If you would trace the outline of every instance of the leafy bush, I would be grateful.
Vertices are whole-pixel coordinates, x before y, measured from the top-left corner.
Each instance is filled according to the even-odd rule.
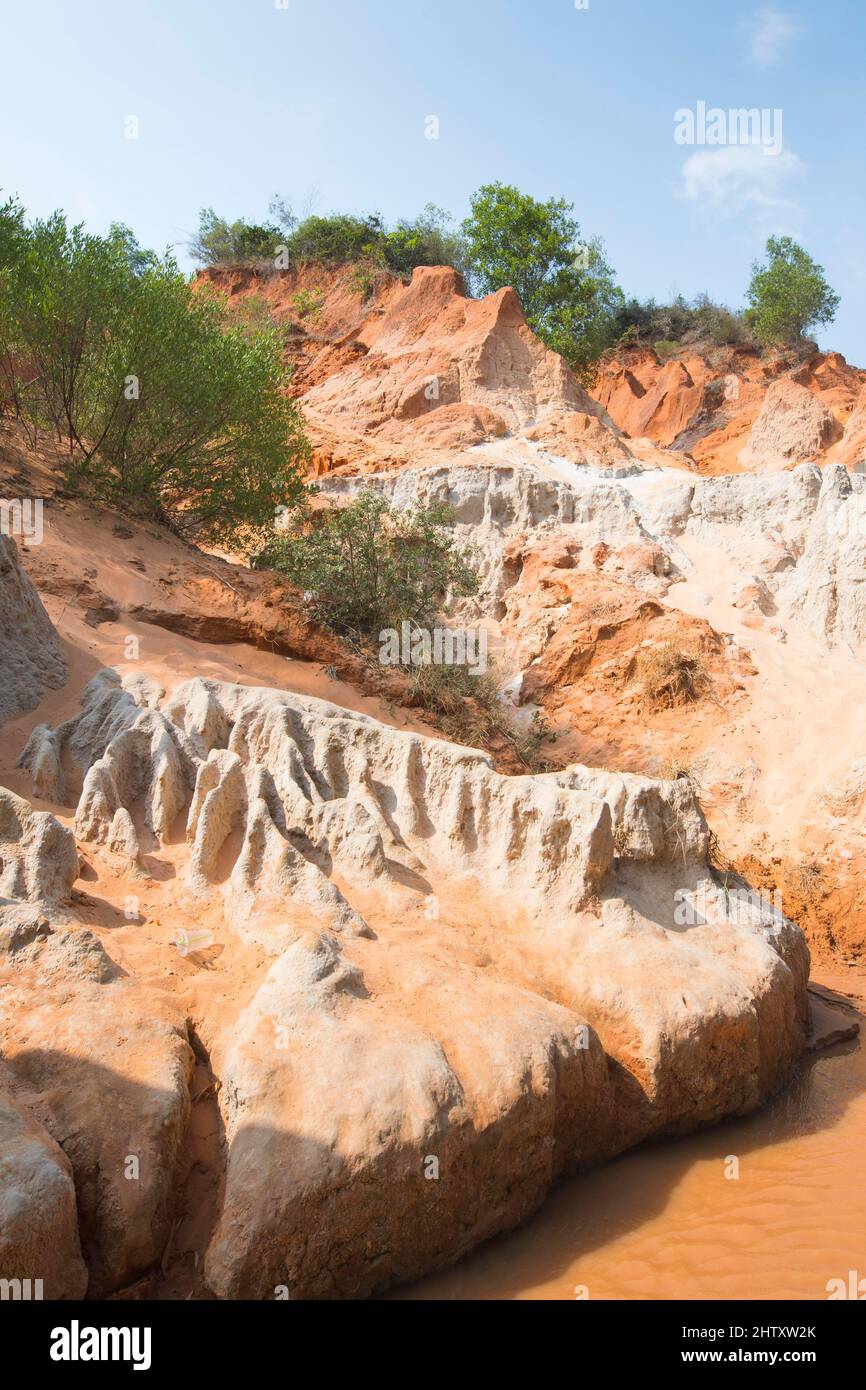
[[[385,499],[371,491],[363,491],[347,506],[315,508],[308,497],[291,513],[254,562],[283,571],[295,585],[309,594],[314,613],[335,631],[368,640],[377,638],[383,628],[398,627],[402,621],[431,622],[448,594],[467,595],[477,591],[478,581],[465,558],[456,548],[449,524],[451,511],[440,503],[400,513],[391,509]]]
[[[806,331],[811,327],[832,322],[841,299],[829,286],[822,268],[790,236],[770,237],[766,246],[767,260],[765,264],[755,263],[748,292],[749,308],[747,318],[760,342],[776,346],[799,346],[804,342]]]
[[[67,484],[214,542],[251,545],[270,529],[278,506],[295,502],[302,492],[301,467],[309,455],[298,411],[283,391],[286,381],[279,334],[230,323],[218,298],[196,294],[172,260],[141,251],[128,229],[115,227],[107,238],[89,235],[58,213],[25,229],[23,250],[12,267],[3,272],[4,304],[0,365],[5,395],[34,432],[47,427],[69,442]]]
[[[668,305],[659,305],[652,298],[642,302],[634,298],[626,301],[615,315],[614,334],[617,344],[624,346],[630,343],[652,345],[659,343],[663,346],[674,344],[684,347],[707,348],[751,344],[751,334],[744,317],[711,300],[707,294],[701,294],[690,302],[680,295]]]
[[[708,295],[704,294],[697,297],[693,302],[693,310],[695,317],[694,333],[702,340],[716,347],[748,345],[753,337],[743,314],[735,313],[725,306],[713,302]]]
[[[345,213],[328,216],[312,215],[303,220],[285,242],[289,263],[296,264],[310,261],[328,264],[349,263],[374,254],[381,249],[384,233],[383,223],[377,214],[359,218]]]
[[[232,305],[231,314],[231,324],[242,331],[249,338],[259,333],[274,331],[274,326],[268,301],[258,293],[236,298]],[[204,285],[198,291],[199,295],[210,293],[222,307],[227,303],[226,296],[219,294],[214,295],[211,287]]]
[[[463,273],[467,269],[465,241],[459,232],[449,230],[449,225],[453,220],[448,213],[432,204],[428,204],[420,216],[413,221],[399,221],[394,229],[385,235],[382,250],[384,261],[390,269],[405,277],[410,276],[413,270],[420,266],[442,265],[451,266]]]
[[[0,205],[0,410],[13,408],[20,414],[21,373],[25,365],[15,359],[16,336],[10,296],[10,280],[23,255],[26,239],[23,209],[16,199],[11,198]]]
[[[662,362],[668,361],[679,355],[682,351],[683,344],[675,340],[666,340],[662,339],[657,341],[653,344],[654,350]]]
[[[479,582],[466,557],[456,549],[449,526],[451,509],[441,504],[398,513],[378,494],[363,490],[351,504],[316,509],[308,496],[255,559],[254,565],[277,568],[304,592],[316,617],[335,631],[358,642],[372,660],[371,647],[385,629],[399,630],[403,622],[431,627],[448,596],[475,594]],[[476,672],[466,665],[429,662],[401,667],[408,679],[410,704],[426,711],[449,738],[468,745],[487,747],[496,752],[510,751],[529,772],[548,769],[539,752],[552,731],[539,715],[528,727],[518,723],[503,704],[494,671]]]
[[[354,265],[351,272],[350,279],[351,288],[365,301],[371,298],[374,293],[377,281],[382,273],[382,267],[375,259],[369,258]]]
[[[24,211],[17,199],[10,198],[0,205],[0,275],[8,270],[18,259],[23,249],[25,234]]]
[[[201,210],[198,233],[190,243],[190,253],[199,264],[207,267],[232,264],[242,264],[265,259],[274,260],[286,238],[280,228],[273,224],[255,224],[239,219],[231,223],[217,216],[212,208]]]
[[[309,318],[314,322],[319,318],[324,301],[324,294],[320,291],[301,290],[293,296],[292,305],[294,311],[299,318]]]

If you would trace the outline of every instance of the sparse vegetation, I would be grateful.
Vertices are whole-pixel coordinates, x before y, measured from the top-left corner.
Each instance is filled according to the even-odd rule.
[[[498,743],[506,743],[529,773],[549,771],[551,764],[540,754],[542,744],[553,740],[554,734],[546,720],[536,713],[529,725],[518,722],[503,703],[495,671],[491,667],[484,675],[472,675],[465,666],[428,664],[408,668],[412,702],[437,717],[438,726],[453,741],[473,747],[489,747]]]
[[[588,612],[590,619],[598,621],[613,617],[617,611],[617,605],[609,600],[601,600],[593,603],[589,608]]]
[[[662,360],[681,354],[686,347],[698,350],[736,346],[754,346],[754,339],[745,316],[713,301],[704,293],[689,301],[680,295],[669,304],[658,304],[652,299],[641,301],[633,297],[625,302],[617,313],[613,331],[618,346],[639,345],[652,345]]]
[[[373,260],[368,259],[353,265],[351,273],[350,284],[355,293],[365,302],[371,298],[375,292],[377,280],[381,273],[381,268]]]
[[[371,662],[383,629],[398,630],[403,622],[430,628],[451,599],[477,593],[478,579],[467,556],[456,547],[450,527],[451,512],[441,503],[405,512],[394,511],[383,497],[371,491],[363,491],[346,506],[315,507],[313,495],[287,517],[287,523],[255,559],[255,565],[277,568],[303,591],[317,619],[354,644]],[[552,732],[539,716],[528,726],[516,721],[502,701],[494,671],[473,672],[468,665],[428,662],[398,667],[408,678],[409,702],[431,714],[448,738],[473,746],[507,745],[529,772],[547,768],[538,751]]]
[[[669,303],[623,297],[599,238],[582,238],[572,205],[560,197],[541,202],[512,186],[496,182],[481,186],[471,198],[471,214],[455,229],[450,214],[430,203],[416,219],[400,220],[390,230],[379,214],[311,214],[299,221],[281,198],[272,200],[269,222],[226,221],[209,208],[202,210],[199,229],[189,248],[201,266],[247,265],[262,269],[283,269],[309,263],[355,266],[354,289],[365,299],[373,294],[378,276],[386,271],[407,278],[417,266],[449,264],[463,273],[472,293],[480,296],[510,285],[519,295],[529,324],[547,345],[564,356],[577,373],[589,382],[604,352],[631,344],[652,346],[664,362],[690,349],[707,352],[723,348],[800,347],[809,328],[832,321],[839,303],[822,270],[790,237],[769,238],[766,265],[754,265],[746,309],[740,313],[702,293],[690,301],[680,294]]]
[[[820,896],[822,885],[822,879],[823,871],[821,866],[815,859],[804,859],[798,866],[796,872],[796,887],[806,900],[811,901]]]
[[[701,788],[700,779],[694,767],[675,758],[671,758],[663,764],[660,775],[665,781],[686,780],[695,793],[699,795]]]
[[[639,668],[644,701],[653,708],[670,708],[697,700],[708,688],[709,678],[700,656],[681,651],[673,642],[668,641],[643,653],[639,662]]]
[[[342,213],[326,215],[311,214],[299,221],[285,202],[277,197],[270,205],[272,221],[259,224],[239,219],[231,223],[208,208],[201,211],[199,229],[189,244],[192,257],[203,267],[234,266],[281,269],[312,263],[332,266],[359,263],[367,264],[371,275],[387,269],[407,279],[417,266],[446,264],[462,270],[465,264],[465,247],[461,233],[450,230],[451,215],[430,203],[417,218],[400,220],[390,231],[378,214],[355,215]]]
[[[299,318],[308,318],[315,323],[320,317],[324,301],[324,295],[321,291],[301,290],[292,297],[292,307]]]

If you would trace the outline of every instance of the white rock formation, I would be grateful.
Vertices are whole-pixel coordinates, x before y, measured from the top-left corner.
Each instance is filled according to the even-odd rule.
[[[350,499],[363,487],[378,490],[400,509],[436,501],[446,501],[453,509],[455,534],[461,546],[472,549],[483,582],[478,598],[466,604],[497,618],[503,594],[511,581],[502,560],[507,541],[519,534],[537,542],[557,531],[586,547],[600,542],[620,550],[635,543],[659,544],[667,554],[666,574],[644,577],[636,582],[660,595],[690,566],[686,545],[691,539],[724,552],[740,585],[745,565],[767,585],[769,597],[782,618],[797,617],[812,635],[829,644],[866,641],[866,478],[840,466],[801,465],[790,472],[693,478],[673,470],[654,470],[620,479],[571,468],[570,480],[553,476],[543,458],[511,446],[498,463],[494,446],[474,451],[479,462],[404,471],[398,474],[322,480],[322,491],[335,500]]]
[[[0,897],[28,902],[56,904],[66,899],[79,873],[79,863],[74,836],[49,813],[33,811],[27,801],[0,786]]]
[[[192,1056],[182,1021],[167,1020],[164,1007],[113,962],[94,933],[82,926],[54,930],[37,914],[20,907],[0,906],[0,977],[5,1006],[0,1016],[0,1046],[4,1059],[3,1081],[14,1092],[13,1114],[4,1122],[0,1103],[0,1215],[9,1197],[6,1162],[18,1168],[25,1140],[39,1159],[28,1198],[30,1241],[13,1225],[8,1238],[22,1261],[32,1253],[34,1275],[49,1279],[54,1291],[45,1297],[78,1297],[84,1292],[78,1240],[90,1271],[89,1294],[98,1297],[122,1287],[158,1262],[170,1231],[181,1152],[189,1118]],[[77,1226],[71,1201],[69,1170],[75,1177]]]
[[[30,1297],[50,1299],[83,1298],[89,1277],[81,1255],[72,1167],[62,1149],[4,1086],[0,1086],[0,1274],[0,1279],[19,1282],[18,1297],[24,1296],[22,1287],[30,1280]]]
[[[211,1065],[220,1077],[227,1150],[224,1202],[206,1258],[208,1284],[222,1297],[271,1297],[283,1285],[295,1296],[357,1296],[448,1261],[530,1213],[556,1178],[650,1135],[688,1128],[755,1107],[788,1073],[805,1039],[808,953],[798,928],[772,912],[681,924],[676,903],[705,883],[706,825],[686,781],[658,782],[578,767],[539,777],[502,777],[484,754],[393,729],[329,703],[288,694],[194,679],[158,709],[140,705],[104,673],[91,682],[83,711],[63,735],[89,768],[76,824],[94,843],[110,838],[121,806],[166,839],[187,820],[189,888],[223,896],[227,923],[272,960],[252,999],[243,997],[235,1023],[211,1040]],[[181,1121],[182,1045],[165,1037],[156,1049],[154,1080],[173,1067],[171,1084],[160,1083],[174,1136]],[[114,1264],[98,1263],[100,1288],[144,1257],[138,1224]],[[81,1138],[80,1161],[93,1162],[104,1136]],[[42,1100],[34,1086],[30,1107],[53,1134]],[[101,1252],[119,1235],[103,1213]],[[146,1098],[130,1089],[123,1112],[131,1117]],[[43,940],[28,947],[48,962],[56,948]],[[125,981],[109,980],[89,989],[119,993]],[[170,1172],[176,1143],[159,1171]]]
[[[66,678],[67,668],[60,642],[34,586],[21,567],[15,542],[10,536],[0,533],[0,647],[3,663],[3,678],[0,684],[0,722],[34,708],[48,690],[62,686]]]

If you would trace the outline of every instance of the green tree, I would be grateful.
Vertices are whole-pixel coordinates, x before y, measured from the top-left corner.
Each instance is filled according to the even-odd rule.
[[[403,620],[431,623],[447,595],[467,595],[477,591],[478,581],[465,556],[455,547],[449,508],[441,503],[403,512],[394,511],[383,497],[367,489],[347,506],[313,507],[309,498],[287,515],[285,528],[277,531],[254,563],[281,570],[296,586],[309,593],[315,615],[334,630],[367,639],[376,638],[382,628],[397,627]]]
[[[26,235],[23,210],[16,198],[10,198],[0,204],[0,411],[12,407],[20,416],[21,363],[15,359],[16,331],[10,303],[10,283],[11,277],[24,252]]]
[[[9,363],[9,389],[18,407],[35,429],[48,428],[69,441],[70,451],[85,454],[98,450],[122,397],[123,379],[111,379],[109,361],[114,345],[125,335],[133,312],[136,277],[129,264],[126,245],[121,237],[102,238],[85,232],[81,225],[70,227],[58,211],[48,219],[34,222],[26,231],[18,258],[5,279],[4,362]]]
[[[768,345],[798,346],[802,343],[809,328],[830,322],[834,319],[840,300],[827,281],[823,270],[790,236],[770,237],[766,246],[767,262],[754,262],[748,294],[749,307],[746,316],[759,341]]]
[[[17,199],[10,197],[4,203],[0,203],[0,275],[16,262],[23,248],[25,230],[23,209]]]
[[[614,318],[624,301],[598,238],[581,243],[579,223],[572,217],[573,207],[562,198],[540,202],[512,187],[498,182],[480,187],[471,200],[471,215],[462,225],[472,286],[475,293],[489,293],[510,285],[520,297],[528,322],[543,340],[583,374],[590,372],[604,348],[614,341]]]
[[[303,219],[285,242],[291,263],[314,261],[333,264],[347,263],[370,257],[382,258],[382,248],[385,234],[382,220],[377,213],[359,217],[348,214],[318,215],[313,214]]]
[[[158,256],[152,251],[142,248],[131,229],[124,224],[113,222],[109,226],[108,239],[116,243],[121,250],[131,271],[136,275],[140,275],[147,269],[157,265],[159,261]]]
[[[12,373],[13,398],[33,430],[48,427],[69,442],[68,484],[172,525],[180,533],[253,549],[270,532],[278,507],[294,504],[303,493],[302,470],[309,453],[299,412],[285,391],[287,379],[279,333],[232,324],[219,297],[196,293],[171,258],[142,253],[127,229],[116,229],[106,238],[90,235],[58,213],[26,229],[23,253],[5,276],[0,363]]]

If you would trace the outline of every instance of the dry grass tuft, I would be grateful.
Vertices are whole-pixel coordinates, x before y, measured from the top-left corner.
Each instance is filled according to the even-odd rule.
[[[640,659],[639,666],[644,700],[646,704],[655,708],[671,708],[693,702],[699,699],[709,686],[709,677],[700,656],[682,651],[669,641],[644,653]]]

